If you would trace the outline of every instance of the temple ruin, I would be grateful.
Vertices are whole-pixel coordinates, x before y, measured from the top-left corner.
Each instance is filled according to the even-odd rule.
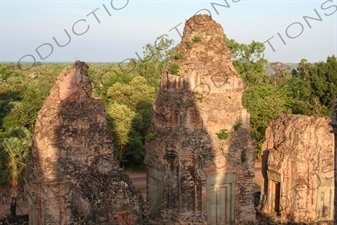
[[[70,71],[61,73],[38,114],[33,141],[32,154],[26,173],[26,182],[25,187],[29,203],[31,207],[29,217],[31,225],[47,224],[51,225],[68,224],[102,224],[135,225],[147,224],[147,214],[144,201],[139,191],[135,189],[126,173],[114,162],[112,139],[108,129],[103,101],[91,97],[91,83],[88,74],[88,67],[84,62],[76,61]]]
[[[270,122],[266,132],[266,140],[263,144],[263,159],[262,171],[265,181],[264,188],[263,207],[263,211],[274,216],[282,221],[310,223],[333,221],[334,211],[333,203],[334,199],[334,141],[333,136],[330,132],[331,128],[329,125],[330,117],[320,117],[297,115],[281,115],[277,119]]]
[[[159,93],[154,106],[154,113],[147,137],[145,163],[147,167],[147,202],[150,206],[149,215],[154,224],[205,224],[211,225],[242,224],[255,221],[255,213],[253,201],[254,185],[253,181],[254,175],[255,144],[250,135],[250,116],[242,105],[242,96],[244,89],[243,82],[232,63],[232,54],[225,44],[223,28],[208,15],[195,15],[186,22],[182,40],[177,47],[175,58],[168,70],[161,76]]]

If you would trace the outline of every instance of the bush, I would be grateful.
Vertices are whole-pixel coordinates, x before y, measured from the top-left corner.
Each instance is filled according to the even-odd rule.
[[[201,38],[198,36],[194,36],[192,40],[194,41],[192,42],[198,43],[196,42],[201,42]]]
[[[157,135],[157,133],[155,132],[151,133],[148,135],[148,141],[151,141],[155,139]]]
[[[220,140],[225,140],[229,138],[230,134],[230,133],[227,129],[223,129],[221,130],[217,133],[216,134]]]
[[[182,59],[182,54],[181,53],[177,53],[174,57],[175,61],[176,60]]]
[[[178,75],[179,71],[179,65],[177,64],[173,64],[170,68],[170,73],[176,75]]]
[[[193,92],[193,93],[200,103],[202,103],[204,98],[203,94],[202,94],[198,92]]]
[[[233,126],[235,131],[239,130],[241,128],[242,124],[243,123],[239,122],[237,123]]]

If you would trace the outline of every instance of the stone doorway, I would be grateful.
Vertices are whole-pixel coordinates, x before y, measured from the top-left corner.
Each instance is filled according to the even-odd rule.
[[[154,168],[149,168],[148,173],[148,178],[147,197],[147,201],[149,201],[150,205],[150,216],[153,218],[160,217],[162,208],[163,200],[163,177],[162,172]]]
[[[235,222],[234,214],[235,204],[235,196],[236,190],[235,192],[236,172],[229,172],[224,174],[219,174],[209,175],[207,179],[207,224],[212,225],[221,225],[234,224]]]
[[[333,214],[334,186],[334,179],[332,178],[321,178],[320,180],[320,184],[318,188],[317,201],[316,212],[318,220],[319,221],[332,221],[333,219]]]
[[[271,181],[275,184],[273,185],[275,189],[274,191],[275,201],[274,206],[274,210],[279,217],[280,213],[280,182],[275,182]]]
[[[269,208],[269,212],[275,212],[277,216],[280,216],[281,214],[280,204],[281,194],[281,178],[280,174],[274,171],[269,170],[267,171],[268,177],[268,196],[269,204],[268,202]]]

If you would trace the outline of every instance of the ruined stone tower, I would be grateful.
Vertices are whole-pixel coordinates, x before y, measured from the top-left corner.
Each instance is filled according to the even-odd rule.
[[[26,183],[25,187],[31,208],[29,217],[31,225],[48,224],[52,225],[67,224],[107,224],[132,225],[147,224],[147,219],[144,208],[144,202],[139,192],[135,189],[126,173],[113,161],[113,155],[112,139],[109,133],[106,118],[104,105],[102,101],[91,97],[91,84],[88,74],[88,67],[85,63],[77,61],[71,70],[61,74],[50,92],[38,114],[38,118],[36,123],[31,157],[26,174]]]
[[[195,15],[186,22],[182,40],[178,46],[175,58],[168,70],[161,77],[159,93],[154,106],[154,112],[146,143],[146,150],[145,163],[147,167],[147,201],[150,206],[150,218],[155,221],[161,221],[165,224],[204,224],[213,225],[238,224],[255,220],[255,212],[253,204],[254,182],[253,184],[255,144],[250,135],[250,119],[249,115],[242,105],[242,96],[244,89],[242,80],[232,64],[232,54],[225,44],[223,28],[208,15]]]
[[[329,117],[320,117],[297,115],[282,115],[270,122],[266,132],[266,140],[262,146],[264,160],[262,166],[262,171],[265,181],[264,190],[265,191],[263,211],[276,216],[284,222],[309,223],[333,221],[334,207],[333,208],[334,190],[334,181],[333,177],[334,173],[334,143],[333,136],[330,132]]]

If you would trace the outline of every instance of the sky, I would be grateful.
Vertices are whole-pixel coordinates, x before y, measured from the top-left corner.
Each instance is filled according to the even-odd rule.
[[[153,44],[158,37],[165,34],[167,38],[173,39],[175,45],[181,41],[185,21],[195,14],[208,14],[224,28],[224,32],[228,38],[234,39],[238,42],[249,44],[254,40],[265,44],[266,49],[264,58],[272,62],[297,63],[304,58],[311,62],[326,61],[328,56],[337,55],[337,0],[284,0],[278,1],[268,0],[198,0],[119,0],[95,1],[77,0],[67,1],[59,0],[55,1],[41,0],[30,1],[0,0],[0,62],[72,62],[78,60],[89,62],[126,62],[131,58],[137,58],[137,55],[142,56],[143,46],[149,43]]]

